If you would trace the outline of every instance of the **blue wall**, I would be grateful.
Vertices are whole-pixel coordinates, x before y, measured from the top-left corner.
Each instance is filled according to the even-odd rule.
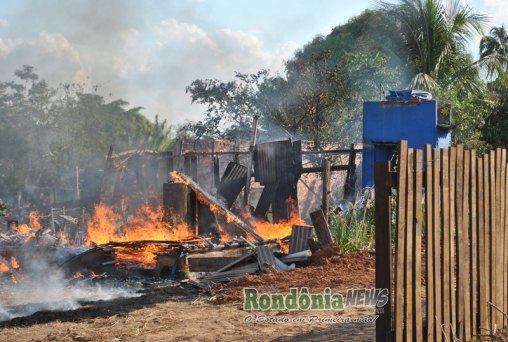
[[[363,146],[362,187],[373,186],[374,182],[374,165],[376,160],[386,160],[390,159],[400,140],[407,140],[410,148],[423,149],[426,144],[442,148],[449,147],[451,140],[449,129],[437,127],[437,104],[435,100],[418,102],[365,102],[363,113]]]

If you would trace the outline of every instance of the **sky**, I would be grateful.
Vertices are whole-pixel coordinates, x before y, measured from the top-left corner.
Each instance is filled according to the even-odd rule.
[[[283,72],[284,61],[292,57],[293,53],[319,34],[327,35],[335,26],[346,23],[349,18],[377,5],[371,0],[161,0],[0,0],[0,82],[14,79],[14,71],[25,64],[34,66],[38,74],[52,85],[75,82],[84,85],[86,91],[92,91],[96,85],[100,94],[111,100],[121,98],[129,102],[130,107],[143,107],[142,113],[153,121],[156,115],[174,125],[190,120],[199,120],[204,108],[192,103],[185,89],[193,80],[206,78],[232,80],[234,72],[251,73],[267,68],[274,74]],[[489,15],[494,25],[508,23],[508,0],[462,0],[479,12]],[[479,38],[471,44],[478,47]]]

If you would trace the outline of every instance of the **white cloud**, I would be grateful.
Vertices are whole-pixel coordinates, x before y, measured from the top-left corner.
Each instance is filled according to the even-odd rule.
[[[18,38],[3,40],[0,37],[0,61],[0,75],[10,75],[24,64],[32,65],[36,68],[36,72],[40,73],[41,77],[53,83],[74,82],[81,83],[86,80],[87,74],[83,65],[78,51],[64,35],[60,34],[49,34],[42,31],[39,35],[30,39],[26,38]]]
[[[154,50],[148,63],[150,70],[142,75],[131,75],[142,90],[144,94],[142,106],[146,107],[152,117],[157,113],[171,122],[180,122],[186,119],[199,119],[202,108],[196,105],[191,105],[189,95],[185,93],[185,89],[194,79],[215,78],[228,81],[234,77],[234,72],[253,73],[261,69],[269,68],[273,73],[283,69],[283,61],[288,59],[299,46],[296,42],[291,41],[281,44],[274,49],[267,49],[258,32],[235,30],[227,28],[208,30],[193,23],[180,22],[173,18],[169,18],[152,27]],[[132,86],[129,92],[134,97],[138,96]]]
[[[184,92],[193,80],[201,78],[233,79],[235,71],[250,73],[267,68],[275,72],[283,69],[283,61],[288,59],[299,46],[293,41],[282,43],[269,50],[265,45],[260,32],[235,30],[229,28],[209,29],[192,21],[180,21],[175,18],[168,18],[153,25],[130,25],[129,20],[123,25],[117,25],[101,32],[98,28],[81,25],[72,26],[64,33],[54,30],[48,30],[19,38],[0,39],[0,74],[4,80],[23,64],[33,65],[39,75],[53,85],[66,82],[83,83],[88,91],[98,84],[102,94],[125,99],[133,106],[143,106],[145,115],[152,120],[156,114],[173,124],[190,119],[199,119],[203,108],[191,104],[189,95]],[[12,31],[15,35],[21,31]]]
[[[75,48],[64,35],[60,34],[49,34],[45,32],[41,32],[39,36],[34,42],[37,47],[45,50],[50,53],[60,57],[70,57],[72,61],[81,64],[80,57],[78,52]]]
[[[265,48],[262,40],[256,32],[234,30],[227,28],[212,31],[208,31],[194,24],[178,22],[174,17],[163,21],[152,30],[157,34],[159,48],[163,49],[172,49],[175,58],[182,57],[188,54],[201,58],[200,64],[207,65],[204,74],[217,74],[217,76],[232,76],[234,71],[254,72],[262,68],[281,69],[283,60],[288,58],[296,49],[298,45],[294,42],[288,42],[282,45],[274,51],[270,51]],[[182,58],[182,63],[190,60]],[[197,65],[193,68],[205,69]]]
[[[508,19],[508,8],[507,1],[505,0],[484,0],[484,5],[487,11],[488,14],[492,16],[492,19],[497,22],[502,22],[506,23]]]
[[[16,47],[24,42],[20,39],[5,39],[5,40],[0,37],[0,60],[3,59],[7,58],[7,57]]]
[[[217,47],[207,32],[193,24],[179,22],[173,18],[164,20],[154,29],[159,38],[159,44],[164,45],[168,43],[181,42],[186,42],[192,44],[202,44],[213,49]]]

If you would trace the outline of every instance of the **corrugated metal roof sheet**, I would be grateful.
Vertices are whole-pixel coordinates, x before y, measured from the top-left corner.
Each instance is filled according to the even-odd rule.
[[[255,179],[263,185],[280,181],[285,181],[287,177],[293,178],[288,181],[292,182],[299,178],[301,174],[302,164],[302,159],[301,152],[302,146],[300,141],[291,142],[290,140],[272,142],[257,144],[255,149],[254,158],[254,167]]]
[[[240,164],[234,162],[230,162],[227,166],[217,190],[217,193],[226,199],[229,209],[233,205],[235,200],[245,185],[246,181],[247,173],[247,168]]]
[[[263,185],[269,184],[279,180],[287,174],[288,169],[292,169],[294,165],[293,158],[293,147],[290,140],[284,140],[286,141],[281,141],[258,144],[256,145],[254,157],[254,165],[255,179]]]
[[[300,252],[309,249],[308,243],[308,239],[312,236],[313,232],[313,226],[307,226],[293,225],[290,240],[289,254]]]
[[[274,246],[272,245],[263,245],[261,246],[257,246],[256,249],[259,267],[260,267],[261,271],[266,272],[270,272],[274,270],[279,270],[277,263],[273,254],[273,250]]]

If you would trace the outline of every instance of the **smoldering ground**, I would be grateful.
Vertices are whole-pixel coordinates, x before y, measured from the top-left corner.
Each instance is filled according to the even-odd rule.
[[[13,271],[10,277],[6,275],[0,276],[0,321],[7,321],[17,317],[25,317],[40,311],[62,311],[75,310],[81,307],[84,302],[106,301],[121,298],[129,298],[142,296],[137,291],[126,287],[102,284],[93,281],[93,279],[69,277],[56,263],[51,263],[43,258],[31,257],[24,257],[18,270]]]

